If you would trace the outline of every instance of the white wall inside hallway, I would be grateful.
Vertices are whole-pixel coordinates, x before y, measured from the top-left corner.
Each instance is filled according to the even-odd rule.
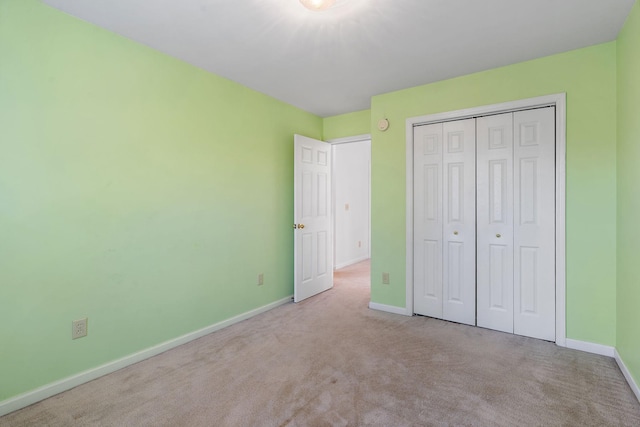
[[[333,176],[335,220],[334,240],[335,244],[334,263],[336,269],[361,261],[370,257],[370,162],[371,140],[361,141],[333,145]]]

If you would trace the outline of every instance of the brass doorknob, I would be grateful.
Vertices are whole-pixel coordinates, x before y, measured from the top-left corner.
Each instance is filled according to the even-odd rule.
[[[496,237],[499,238],[501,237],[501,234],[496,234]]]
[[[304,229],[305,227],[305,225],[303,224],[299,224],[298,227],[300,229]]]
[[[454,235],[458,235],[458,231],[454,231],[453,233]]]

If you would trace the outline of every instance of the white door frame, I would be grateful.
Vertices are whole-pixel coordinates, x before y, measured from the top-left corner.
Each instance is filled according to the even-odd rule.
[[[556,344],[560,346],[566,346],[566,214],[566,93],[550,95],[441,113],[409,118],[406,121],[406,298],[405,315],[413,316],[413,173],[413,126],[439,122],[463,119],[480,116],[548,106],[555,106],[556,131],[556,157],[555,168],[556,204],[555,208],[556,230],[555,248],[556,252]]]
[[[334,270],[336,265],[335,259],[336,247],[335,230],[336,224],[335,184],[336,181],[334,175],[333,165],[335,165],[335,150],[333,145],[367,141],[371,141],[371,134],[362,134],[349,137],[336,138],[324,141],[332,145],[331,156],[332,154],[332,187],[331,192],[333,211],[332,209],[333,235],[333,252]],[[368,255],[371,259],[371,160],[370,158],[369,169],[369,198],[368,221],[369,227],[368,246]]]

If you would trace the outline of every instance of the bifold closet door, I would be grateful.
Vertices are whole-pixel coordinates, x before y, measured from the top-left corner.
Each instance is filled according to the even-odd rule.
[[[491,329],[513,333],[513,242],[514,238],[513,217],[513,113],[496,115],[477,118],[477,325]]]
[[[439,318],[443,316],[442,291],[442,155],[443,123],[419,126],[414,128],[414,313]]]
[[[478,326],[551,341],[555,340],[555,108],[543,108],[478,118],[477,161],[477,263],[477,298]]]
[[[476,254],[475,229],[475,119],[469,119],[430,125],[419,126],[414,129],[414,309],[416,313],[467,324],[475,325],[475,258]]]
[[[514,287],[514,334],[555,341],[555,107],[514,112]]]

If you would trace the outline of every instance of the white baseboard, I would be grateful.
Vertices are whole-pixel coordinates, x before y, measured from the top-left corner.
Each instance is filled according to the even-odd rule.
[[[369,259],[369,255],[361,257],[351,260],[335,265],[334,269],[337,270],[366,260]]]
[[[412,316],[413,313],[403,307],[392,306],[378,303],[370,302],[369,304],[369,308],[372,309],[391,313],[396,314],[408,316]]]
[[[640,389],[638,385],[635,381],[629,370],[626,366],[622,358],[616,348],[615,353],[615,359],[617,363],[627,382],[634,393],[640,403]]]
[[[614,358],[615,349],[613,346],[609,346],[583,341],[566,338],[566,347],[569,348],[591,353],[610,357]]]
[[[271,303],[198,330],[124,357],[97,367],[46,385],[25,393],[0,402],[0,416],[2,416],[90,381],[123,368],[154,356],[176,347],[267,311],[292,301],[292,295]]]

